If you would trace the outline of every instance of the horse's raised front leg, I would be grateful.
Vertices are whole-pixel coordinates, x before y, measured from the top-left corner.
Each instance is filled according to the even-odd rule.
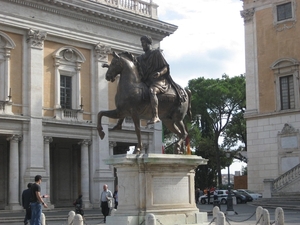
[[[142,149],[141,134],[140,123],[140,119],[138,115],[137,114],[133,114],[132,117],[133,123],[134,121],[135,130],[138,142],[138,143],[133,153],[134,154],[140,154]]]
[[[120,118],[118,112],[116,108],[115,110],[101,111],[98,113],[97,120],[97,130],[99,135],[101,139],[103,139],[105,135],[104,131],[103,133],[102,121],[101,121],[103,116],[105,116],[111,118],[118,119]]]

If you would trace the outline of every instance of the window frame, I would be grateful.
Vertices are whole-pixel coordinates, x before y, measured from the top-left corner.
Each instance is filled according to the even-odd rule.
[[[281,110],[284,110],[295,109],[295,87],[293,79],[293,75],[291,74],[292,75],[281,76],[279,77],[280,95],[280,102]],[[286,81],[287,86],[287,90],[283,90],[283,78],[287,78],[287,83]],[[288,99],[286,103],[285,101],[284,103],[284,95],[283,91],[287,91],[287,97]],[[291,96],[293,96],[294,100],[294,104],[292,108],[291,103]],[[294,87],[290,87],[290,80],[289,78],[291,78],[292,82],[292,84],[291,85]],[[284,105],[287,103],[289,107],[285,108],[284,109]]]
[[[293,11],[292,2],[287,2],[280,4],[276,5],[276,13],[277,19],[276,17],[277,22],[282,22],[280,21],[288,20],[293,18]],[[289,4],[290,5],[291,15],[291,17],[286,17],[286,16],[285,14],[285,18],[281,19],[279,19],[279,7],[283,7]],[[286,15],[286,10],[285,13]]]
[[[284,1],[278,2],[273,4],[273,23],[276,28],[280,30],[277,31],[283,31],[281,30],[287,29],[293,27],[293,26],[296,21],[296,5],[295,0],[286,0]],[[292,17],[290,18],[285,19],[278,21],[278,11],[277,13],[278,6],[283,5],[288,3],[291,3],[291,9]],[[283,27],[278,27],[276,26],[282,25],[288,22],[293,22],[293,24],[291,25],[287,25]]]
[[[70,76],[72,79],[72,108],[70,109],[78,110],[80,109],[81,99],[81,64],[86,61],[85,57],[80,51],[75,48],[70,46],[66,46],[59,49],[53,54],[55,68],[55,96],[54,109],[61,109],[62,107],[60,103],[60,75],[66,76]]]
[[[300,109],[299,98],[299,61],[295,59],[288,58],[284,58],[276,61],[272,64],[271,69],[273,70],[275,87],[275,95],[276,107],[276,111],[282,111]],[[281,87],[280,79],[287,76],[292,76],[294,88],[294,93],[295,107],[293,108],[286,109],[282,109],[282,105],[281,98],[282,100],[281,91]]]

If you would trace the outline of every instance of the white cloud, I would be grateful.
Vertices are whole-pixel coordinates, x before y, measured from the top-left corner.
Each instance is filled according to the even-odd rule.
[[[187,86],[188,80],[199,77],[214,78],[220,78],[223,73],[233,76],[241,74],[245,72],[244,54],[244,25],[243,20],[240,15],[242,8],[242,1],[238,0],[190,0],[186,1],[172,0],[155,0],[154,2],[158,4],[159,19],[178,26],[178,30],[173,34],[165,38],[161,43],[161,47],[164,51],[166,59],[170,65],[172,77],[175,81],[183,86]]]

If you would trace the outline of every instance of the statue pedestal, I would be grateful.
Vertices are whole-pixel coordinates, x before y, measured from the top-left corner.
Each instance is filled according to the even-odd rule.
[[[111,216],[107,217],[107,225],[138,225],[143,223],[148,224],[150,220],[156,220],[156,224],[172,225],[176,224],[180,225],[187,224],[201,224],[207,221],[207,213],[200,213],[195,203],[194,170],[198,165],[205,165],[208,161],[199,156],[185,155],[155,154],[142,154],[138,155],[118,155],[112,156],[108,159],[104,160],[106,164],[111,165],[117,168],[118,184],[118,202],[119,200],[118,210]]]

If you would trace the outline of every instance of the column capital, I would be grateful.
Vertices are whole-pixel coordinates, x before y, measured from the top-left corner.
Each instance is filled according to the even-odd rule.
[[[117,143],[113,141],[109,141],[109,147],[112,148],[117,146]]]
[[[48,136],[44,136],[44,143],[47,143],[48,144],[52,142],[53,140],[53,138]]]
[[[23,140],[23,136],[21,135],[15,134],[11,136],[6,139],[8,141],[18,142]]]
[[[88,139],[85,139],[81,141],[77,143],[82,146],[82,145],[87,146],[91,145],[92,141]]]
[[[254,19],[253,18],[255,12],[255,8],[250,8],[252,9],[246,9],[240,12],[242,18],[244,18],[244,23],[250,22]]]
[[[95,56],[98,62],[99,61],[106,61],[107,63],[108,59],[108,54],[112,53],[111,52],[111,47],[103,44],[99,42],[99,43],[95,45]]]
[[[45,39],[47,35],[48,34],[44,31],[36,30],[34,30],[30,28],[28,31],[27,36],[27,41],[33,49],[34,48],[41,49],[43,48],[43,44]]]

